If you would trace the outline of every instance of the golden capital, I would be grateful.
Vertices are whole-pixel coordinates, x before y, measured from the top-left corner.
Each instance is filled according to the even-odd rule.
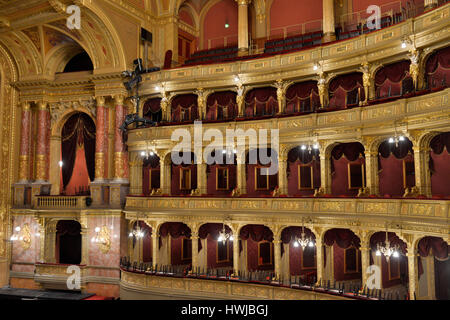
[[[246,6],[250,4],[251,2],[251,0],[235,0],[238,4],[239,5],[244,5]]]
[[[22,102],[22,110],[25,111],[29,111],[31,107],[30,108],[30,103],[28,102]]]
[[[115,95],[114,97],[115,105],[123,105],[124,97],[123,95]]]
[[[105,104],[105,97],[101,96],[97,96],[99,97],[96,97],[97,106],[104,106]]]
[[[47,104],[48,106],[47,102],[43,101],[39,101],[41,102],[38,102],[38,110],[47,110]]]

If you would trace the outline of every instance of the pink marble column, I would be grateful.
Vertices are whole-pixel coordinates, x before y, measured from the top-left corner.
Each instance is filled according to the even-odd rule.
[[[19,163],[19,182],[26,182],[30,179],[29,175],[30,147],[30,136],[31,116],[31,112],[30,105],[27,101],[22,104],[21,134],[20,146]]]
[[[114,97],[115,105],[115,132],[114,165],[114,180],[128,180],[129,175],[128,164],[128,156],[124,144],[122,132],[120,128],[124,121],[126,116],[126,109],[123,103],[124,98],[121,94]]]
[[[105,129],[106,123],[106,118],[105,97],[96,97],[97,104],[96,117],[96,142],[95,165],[95,181],[104,180],[106,172],[107,145],[106,133]]]
[[[48,115],[47,102],[38,102],[38,130],[37,134],[36,157],[36,180],[39,182],[43,182],[48,180],[48,173],[47,169],[48,159]]]

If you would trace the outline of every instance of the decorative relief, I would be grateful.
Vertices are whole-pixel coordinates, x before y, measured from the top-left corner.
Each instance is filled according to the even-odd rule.
[[[70,110],[76,111],[82,108],[87,109],[95,118],[96,114],[96,110],[95,101],[92,99],[88,100],[72,101],[62,101],[54,103],[49,104],[50,109],[51,121],[52,128],[58,122],[63,114]]]

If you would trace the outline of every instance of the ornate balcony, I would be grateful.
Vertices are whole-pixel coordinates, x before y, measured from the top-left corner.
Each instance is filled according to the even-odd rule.
[[[43,287],[47,289],[53,289],[66,290],[68,289],[67,282],[68,278],[74,271],[68,273],[68,268],[70,265],[61,264],[41,263],[35,263],[35,272],[34,281],[38,283]],[[85,265],[77,265],[80,269],[80,289],[84,288],[86,284],[87,269]]]

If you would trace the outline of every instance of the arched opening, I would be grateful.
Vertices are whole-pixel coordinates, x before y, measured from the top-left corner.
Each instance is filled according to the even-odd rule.
[[[375,78],[375,82],[376,100],[385,100],[391,98],[396,98],[404,96],[414,91],[414,86],[412,78],[409,73],[411,61],[407,60],[402,61],[398,62],[392,64],[386,65],[376,72]]]
[[[203,21],[203,49],[218,48],[232,46],[236,46],[238,42],[238,6],[236,2],[231,0],[220,0],[209,8],[209,9],[205,14]]]
[[[264,87],[262,88],[256,88],[251,90],[245,95],[244,110],[244,117],[257,117],[272,116],[278,112],[278,103],[276,89],[272,87]]]
[[[92,61],[89,56],[85,51],[82,52],[77,54],[69,60],[64,69],[63,73],[75,72],[84,71],[91,71],[94,69]]]
[[[248,196],[256,197],[261,196],[271,196],[272,192],[278,187],[278,170],[275,172],[270,168],[276,165],[276,169],[278,169],[278,155],[274,149],[268,148],[259,148],[257,149],[250,149],[246,156],[246,175],[247,179],[246,183]]]
[[[437,90],[448,87],[450,84],[450,47],[446,47],[435,52],[428,58],[426,63],[425,70],[425,79],[427,89]]]
[[[302,145],[291,149],[288,153],[287,161],[288,161],[287,169],[288,189],[288,194],[291,196],[309,196],[313,195],[316,188],[320,188],[321,183],[320,162],[320,151],[316,145],[310,146]]]
[[[327,231],[324,236],[324,273],[323,271],[324,280],[329,281],[334,285],[331,285],[335,288],[342,286],[344,287],[344,291],[351,292],[355,288],[362,288],[362,283],[360,241],[359,237],[354,234],[351,230],[347,229],[334,228]]]
[[[143,108],[143,114],[144,118],[147,118],[151,120],[156,123],[158,123],[162,121],[162,115],[161,102],[161,98],[157,97],[159,98],[152,98],[145,101]]]
[[[428,236],[421,239],[418,243],[418,251],[419,255],[418,262],[418,272],[419,280],[418,287],[419,299],[425,299],[450,300],[450,258],[448,250],[448,243],[441,238]]]
[[[317,81],[306,81],[308,82],[297,83],[289,87],[286,92],[286,108],[285,113],[290,114],[303,114],[313,112],[320,107],[320,99],[318,93]]]
[[[130,261],[135,261],[139,263],[148,263],[152,262],[152,237],[151,239],[152,232],[152,228],[148,226],[145,222],[141,221],[136,221],[132,224],[132,228],[129,232],[128,236],[129,240],[130,252]]]
[[[334,147],[331,153],[331,172],[332,176],[331,183],[331,190],[333,195],[345,197],[352,197],[356,196],[361,188],[365,188],[366,184],[365,166],[364,147],[360,142],[353,142],[351,143],[341,143]]]
[[[238,112],[237,108],[236,99],[237,93],[232,91],[224,91],[222,92],[216,92],[208,96],[206,107],[206,120],[222,120],[233,119],[237,116]]]
[[[221,223],[205,223],[199,229],[199,265],[207,266],[208,269],[212,269],[221,274],[225,274],[233,269],[233,241],[240,241],[233,237],[231,230],[228,226]],[[229,235],[228,239],[223,239],[219,238],[220,234],[225,229],[225,234]]]
[[[61,135],[61,158],[59,164],[61,168],[61,184],[62,188],[61,193],[65,195],[89,195],[89,183],[95,179],[95,152],[96,130],[94,122],[87,114],[81,112],[77,112],[70,117],[64,124]]]
[[[432,194],[434,198],[450,198],[450,183],[449,185],[450,177],[450,132],[446,132],[438,135],[431,140],[430,145],[431,150],[430,153],[430,159],[429,163],[431,174],[431,188]]]
[[[235,189],[237,185],[237,159],[235,150],[231,151],[216,149],[209,154],[207,160],[207,167],[206,171],[207,175],[207,191],[208,195],[223,196],[230,195],[231,191]]]
[[[197,95],[193,94],[182,94],[184,95],[179,95],[173,98],[171,105],[171,117],[172,117],[171,121],[176,122],[190,122],[198,119],[198,108]]]
[[[274,268],[274,254],[273,233],[269,228],[263,225],[247,225],[241,228],[239,235],[240,237],[240,242],[239,251],[244,260],[243,260],[246,265],[245,269],[251,272],[262,270],[273,272]]]
[[[384,296],[388,299],[405,299],[408,295],[409,278],[408,273],[408,259],[406,255],[407,251],[407,244],[402,240],[393,232],[385,232],[381,231],[373,234],[370,239],[370,265],[375,265],[379,267],[381,271],[381,287]],[[385,248],[387,244],[385,239],[388,239],[391,248],[397,248],[391,255],[384,254],[380,248]],[[410,297],[410,299],[414,299],[414,297]]]
[[[147,196],[151,194],[155,190],[159,189],[161,187],[160,178],[160,159],[157,155],[151,152],[143,158],[143,176],[142,193]]]
[[[317,282],[317,261],[315,241],[315,236],[310,229],[297,226],[293,226],[283,229],[281,234],[282,248],[281,252],[282,254],[282,265],[286,268],[288,264],[289,269],[287,270],[289,275],[294,277],[294,283],[298,283],[300,285],[311,285]]]
[[[82,247],[81,226],[79,222],[72,220],[61,220],[57,222],[56,231],[56,261],[61,264],[67,264],[80,265],[82,258]]]
[[[360,102],[365,100],[365,94],[363,84],[362,73],[357,72],[338,76],[331,81],[329,85],[329,104],[328,108],[333,109],[343,109],[358,106]]]
[[[401,197],[407,188],[411,188],[415,186],[415,177],[413,143],[408,138],[401,136],[399,141],[395,141],[395,138],[391,138],[381,143],[378,149],[378,161],[379,183],[379,193],[385,197]]]
[[[179,222],[167,222],[162,224],[159,231],[160,238],[159,243],[159,254],[161,265],[183,266],[188,267],[192,264],[192,250],[191,229],[186,224]]]
[[[172,162],[171,165],[171,195],[186,195],[190,194],[193,190],[197,189],[197,170],[196,157],[193,152],[172,152],[171,157]]]

